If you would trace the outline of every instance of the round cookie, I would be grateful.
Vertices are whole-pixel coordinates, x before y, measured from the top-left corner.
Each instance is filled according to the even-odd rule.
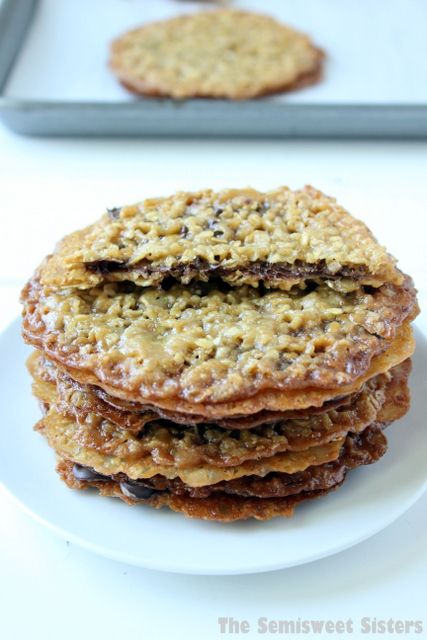
[[[267,16],[241,11],[223,9],[181,16],[159,22],[151,23],[126,33],[114,41],[111,46],[110,67],[121,82],[130,90],[138,94],[154,96],[167,96],[177,99],[201,97],[216,98],[245,99],[295,89],[318,80],[320,75],[323,52],[314,45],[307,36],[292,29]]]
[[[129,283],[112,283],[88,290],[65,290],[58,292],[44,292],[36,276],[24,290],[24,336],[28,342],[41,349],[58,363],[95,376],[99,386],[110,385],[131,395],[131,400],[152,402],[161,406],[163,400],[181,399],[202,405],[239,401],[269,390],[294,391],[300,394],[308,388],[336,388],[334,395],[340,395],[340,390],[367,372],[374,357],[387,350],[398,329],[415,310],[415,292],[409,278],[403,286],[388,285],[369,291],[362,289],[345,294],[321,285],[309,293],[300,290],[287,292],[240,287],[224,292],[193,283],[185,287],[177,284],[167,289],[129,287]]]

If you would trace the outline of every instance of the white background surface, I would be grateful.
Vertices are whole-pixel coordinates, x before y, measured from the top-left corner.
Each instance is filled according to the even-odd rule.
[[[0,492],[0,638],[39,640],[89,638],[213,639],[231,636],[220,635],[217,620],[221,615],[250,620],[253,631],[244,637],[257,638],[256,620],[263,615],[273,619],[317,618],[354,619],[356,632],[343,638],[388,637],[358,633],[359,620],[364,616],[425,621],[423,634],[403,637],[427,638],[426,584],[427,580],[427,496],[420,500],[404,517],[369,541],[324,561],[276,573],[229,578],[179,576],[146,571],[99,558],[59,539],[27,518]],[[286,142],[125,141],[43,140],[16,137],[0,129],[0,218],[1,256],[0,279],[0,322],[2,326],[19,311],[16,298],[20,285],[59,236],[98,217],[103,208],[181,188],[253,185],[262,189],[288,183],[295,188],[307,181],[337,196],[354,214],[366,220],[392,253],[399,256],[402,268],[413,275],[420,290],[421,305],[426,302],[427,261],[425,244],[427,199],[427,143]],[[7,446],[7,424],[2,424],[1,446]],[[416,322],[426,332],[425,318]]]
[[[293,27],[309,34],[313,41],[327,53],[324,78],[319,84],[294,93],[267,99],[294,103],[402,103],[426,104],[427,100],[427,41],[425,34],[427,19],[427,3],[422,0],[250,0],[230,0],[230,6],[268,13]],[[142,23],[205,7],[210,3],[179,2],[168,0],[51,0],[40,0],[41,4],[21,57],[7,88],[6,95],[16,97],[77,100],[134,100],[133,96],[122,88],[107,68],[109,42],[123,32]]]

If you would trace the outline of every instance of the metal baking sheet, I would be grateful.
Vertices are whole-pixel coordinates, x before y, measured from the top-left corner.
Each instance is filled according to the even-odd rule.
[[[34,135],[218,136],[427,138],[427,41],[425,34],[427,7],[425,0],[304,0],[230,0],[230,6],[267,13],[309,34],[327,53],[324,77],[320,84],[287,94],[247,101],[203,100],[174,101],[169,99],[137,98],[121,87],[107,67],[109,42],[122,32],[139,24],[179,13],[205,9],[207,4],[172,0],[67,0],[0,0],[0,117],[7,126],[20,133]]]

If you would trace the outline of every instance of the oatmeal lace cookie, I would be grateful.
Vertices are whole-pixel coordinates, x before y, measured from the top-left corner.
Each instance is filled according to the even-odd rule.
[[[332,288],[347,291],[362,285],[380,286],[385,283],[401,284],[404,278],[383,246],[378,244],[366,225],[352,217],[336,200],[311,187],[307,186],[294,191],[286,187],[263,193],[252,189],[229,189],[217,192],[206,190],[194,193],[180,192],[168,197],[148,199],[138,204],[111,209],[98,222],[63,239],[41,269],[40,278],[43,286],[55,289],[70,286],[81,288],[89,288],[108,281],[131,281],[140,286],[154,286],[171,277],[186,285],[192,280],[207,281],[212,278],[236,286],[246,284],[286,290],[312,282],[325,282]]]
[[[265,390],[302,390],[306,388],[335,388],[338,396],[339,388],[354,381],[369,369],[372,358],[389,348],[398,329],[414,311],[415,296],[411,281],[407,280],[404,286],[389,285],[367,292],[363,288],[344,295],[322,285],[309,293],[298,289],[291,292],[271,290],[264,293],[250,287],[236,287],[224,292],[195,283],[185,286],[176,284],[167,290],[124,286],[120,283],[113,283],[87,290],[69,289],[45,293],[37,278],[32,280],[24,292],[24,335],[28,342],[44,351],[60,364],[92,373],[100,382],[131,393],[134,400],[154,403],[176,397],[199,404],[212,404],[243,400]]]
[[[129,89],[138,94],[156,96],[167,96],[177,99],[201,97],[208,98],[226,98],[238,100],[290,90],[317,81],[320,76],[323,52],[311,42],[307,36],[292,29],[267,16],[242,11],[224,10],[195,13],[145,25],[124,34],[111,44],[110,67],[121,82]]]

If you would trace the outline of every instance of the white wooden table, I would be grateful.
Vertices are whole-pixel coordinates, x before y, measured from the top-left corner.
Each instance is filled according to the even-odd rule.
[[[353,638],[395,637],[363,634],[360,623],[363,617],[423,621],[423,633],[401,635],[416,638],[427,638],[427,496],[420,500],[405,516],[373,538],[335,557],[281,572],[244,577],[210,578],[173,575],[146,571],[103,559],[62,541],[23,514],[0,491],[0,638],[8,640],[27,638],[33,640],[99,638],[208,639],[232,636],[220,633],[218,617],[232,617],[250,622],[251,630],[245,637],[263,637],[257,631],[257,619],[353,619],[353,634],[307,636]],[[402,268],[413,275],[420,290],[420,301],[425,307],[427,274],[426,222],[427,202],[427,144],[350,142],[260,142],[40,140],[15,137],[0,128],[0,329],[19,313],[17,294],[24,280],[61,235],[95,219],[104,208],[179,189],[252,185],[261,189],[287,183],[296,187],[308,182],[336,196],[350,211],[367,221],[391,252],[399,256]],[[2,423],[1,446],[7,446],[7,425]],[[427,320],[422,317],[416,323],[426,332]]]

